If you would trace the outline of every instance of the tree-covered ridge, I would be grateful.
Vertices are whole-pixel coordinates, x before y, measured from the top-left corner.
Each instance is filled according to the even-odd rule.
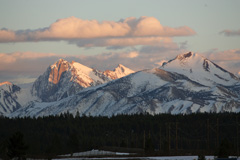
[[[20,118],[12,119],[0,117],[0,133],[1,157],[6,156],[6,145],[14,134],[19,133],[23,134],[24,145],[26,146],[26,156],[34,157],[35,156],[51,156],[71,153],[95,149],[101,149],[106,148],[110,150],[114,148],[122,149],[125,148],[133,148],[137,151],[145,150],[145,154],[172,155],[202,154],[209,155],[217,154],[223,150],[220,146],[227,143],[231,155],[237,155],[239,151],[239,122],[240,114],[236,113],[222,113],[218,114],[212,113],[206,113],[202,114],[178,115],[161,114],[153,116],[148,114],[130,115],[121,115],[110,117],[104,117],[78,116],[74,117],[70,114],[66,114],[54,117],[54,116],[39,118]]]

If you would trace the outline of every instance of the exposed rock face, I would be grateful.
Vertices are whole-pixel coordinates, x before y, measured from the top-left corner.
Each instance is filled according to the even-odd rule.
[[[109,82],[111,79],[107,77],[101,72],[97,70],[87,67],[79,63],[75,62],[70,63],[62,59],[58,61],[49,67],[48,67],[47,71],[36,80],[33,85],[32,90],[32,94],[37,96],[44,102],[51,102],[59,100],[75,94],[81,90],[88,87],[94,86],[105,83],[105,82]]]
[[[55,66],[51,66],[51,68],[49,76],[49,82],[53,82],[51,83],[55,84],[59,83],[60,79],[62,75],[62,73],[66,72],[69,68],[70,70],[70,64],[68,62],[63,60],[64,59],[60,59],[56,64]]]

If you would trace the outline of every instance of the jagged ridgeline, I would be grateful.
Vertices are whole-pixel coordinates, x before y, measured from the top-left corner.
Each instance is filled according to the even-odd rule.
[[[122,65],[118,65],[118,67],[112,71],[107,71],[103,72],[88,67],[76,62],[70,63],[61,59],[54,64],[48,67],[47,71],[35,81],[29,90],[15,92],[17,97],[13,99],[21,105],[13,110],[2,111],[0,114],[11,117],[23,117],[27,116],[34,117],[54,115],[58,115],[69,112],[75,116],[77,112],[81,115],[104,116],[109,116],[121,114],[149,113],[154,115],[159,113],[186,114],[202,112],[240,112],[240,82],[239,78],[202,56],[196,53],[188,52],[190,53],[181,54],[169,61],[164,63],[161,67],[135,72],[128,68]],[[11,102],[7,104],[11,107]],[[29,96],[22,96],[24,94]]]

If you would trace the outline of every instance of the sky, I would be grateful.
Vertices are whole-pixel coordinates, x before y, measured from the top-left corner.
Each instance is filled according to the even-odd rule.
[[[198,53],[204,56],[229,71],[235,74],[240,74],[240,13],[239,8],[240,4],[239,0],[139,0],[50,0],[0,0],[0,81],[9,81],[17,84],[33,82],[39,76],[44,73],[48,66],[52,64],[59,59],[63,58],[69,61],[73,60],[89,67],[96,68],[103,71],[107,69],[114,69],[118,64],[122,64],[134,70],[139,70],[161,66],[162,62],[172,59],[179,54],[190,51]]]

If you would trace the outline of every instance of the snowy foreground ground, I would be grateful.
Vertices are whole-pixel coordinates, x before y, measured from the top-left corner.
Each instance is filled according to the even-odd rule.
[[[198,158],[198,156],[174,156],[170,157],[115,157],[99,158],[74,158],[58,159],[53,159],[56,160],[111,160],[109,159],[118,160],[130,160],[132,159],[137,160],[135,159],[144,160],[197,160]],[[206,160],[214,160],[214,156],[205,156]]]
[[[90,151],[75,153],[74,152],[71,158],[67,158],[71,156],[70,154],[64,155],[60,155],[61,158],[55,159],[53,160],[198,160],[198,156],[178,156],[160,157],[131,157],[131,155],[135,155],[135,153],[124,153],[107,151],[99,150],[92,150]],[[214,160],[214,156],[205,156],[206,160]],[[97,156],[101,156],[101,158],[83,158],[85,157],[89,157],[93,156],[91,157]],[[82,158],[79,158],[80,156]],[[237,159],[240,160],[240,158]],[[78,158],[76,158],[77,156]]]

